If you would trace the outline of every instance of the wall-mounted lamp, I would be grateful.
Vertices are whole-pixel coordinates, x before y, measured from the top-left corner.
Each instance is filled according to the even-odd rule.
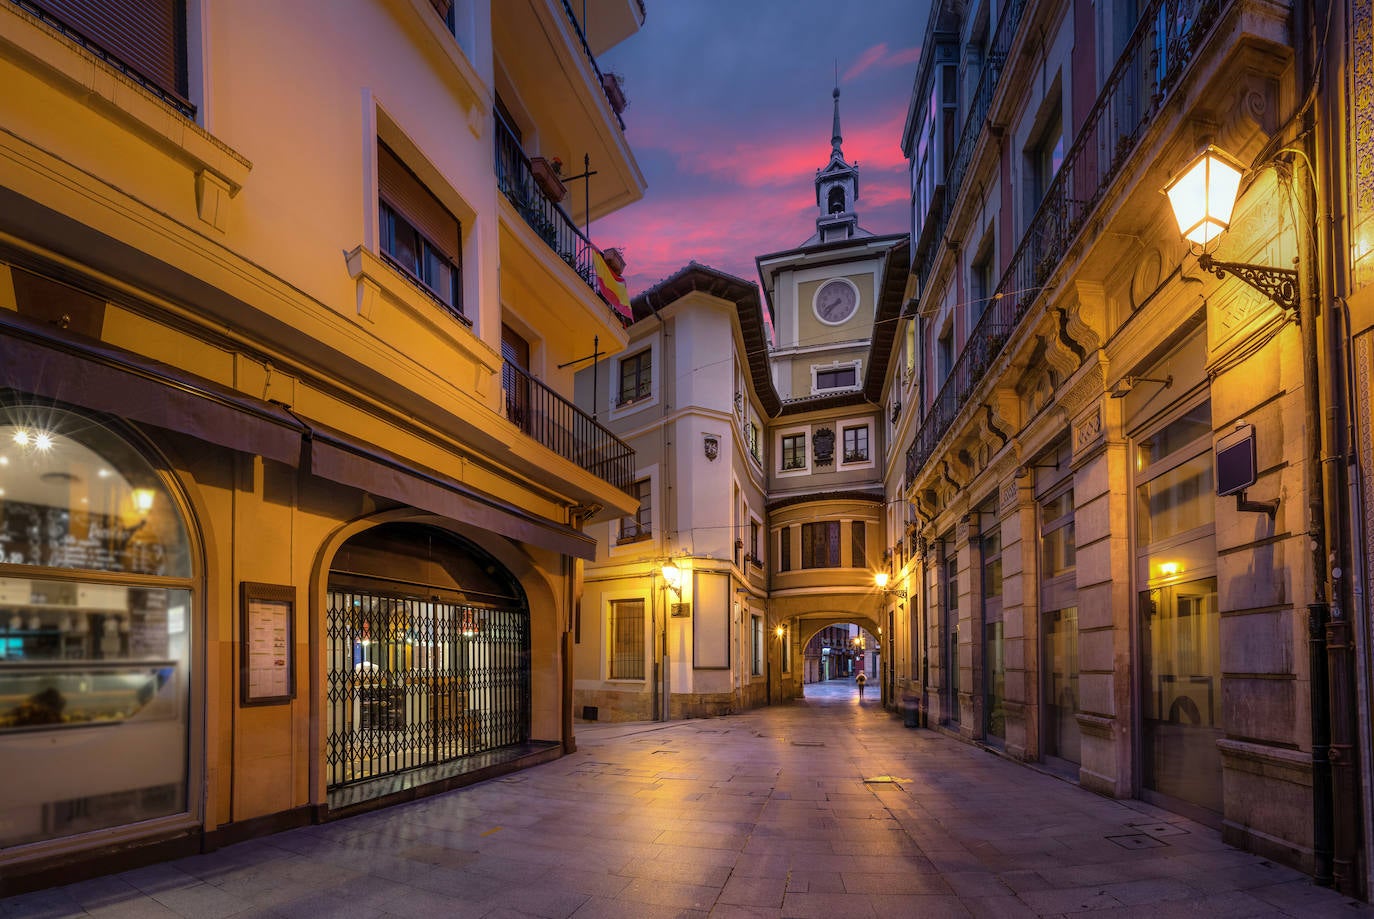
[[[786,633],[786,627],[780,625],[775,628],[775,636],[780,639],[784,637]]]
[[[1165,389],[1171,388],[1172,382],[1172,375],[1167,375],[1163,378],[1154,378],[1128,375],[1117,382],[1110,391],[1111,398],[1118,399],[1123,398],[1131,392],[1138,383],[1151,383],[1160,384]]]
[[[673,563],[670,560],[661,567],[660,572],[666,585],[672,590],[680,602],[682,598],[682,571]]]
[[[906,590],[887,587],[891,577],[885,572],[877,572],[874,577],[874,583],[877,588],[887,594],[896,596],[902,599],[906,599],[908,595]]]
[[[1273,268],[1260,265],[1219,261],[1212,258],[1208,248],[1229,226],[1245,167],[1238,160],[1216,147],[1209,145],[1190,162],[1163,190],[1168,197],[1182,235],[1198,255],[1198,266],[1222,279],[1231,274],[1268,297],[1287,311],[1296,311],[1298,302],[1298,274],[1296,270]]]

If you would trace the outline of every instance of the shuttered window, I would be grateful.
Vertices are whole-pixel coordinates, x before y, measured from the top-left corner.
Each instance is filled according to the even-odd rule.
[[[44,17],[135,77],[179,101],[191,114],[195,110],[189,104],[186,46],[186,0],[28,0],[28,4]]]
[[[461,295],[460,223],[385,144],[378,143],[378,172],[381,245],[383,252],[402,268],[424,284],[441,301],[462,315]]]

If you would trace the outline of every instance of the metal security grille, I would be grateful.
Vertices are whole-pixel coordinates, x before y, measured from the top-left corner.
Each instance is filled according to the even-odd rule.
[[[329,729],[327,763],[329,788],[333,789],[527,741],[530,735],[530,654],[529,613],[522,607],[496,608],[336,587],[329,590],[327,616]]]

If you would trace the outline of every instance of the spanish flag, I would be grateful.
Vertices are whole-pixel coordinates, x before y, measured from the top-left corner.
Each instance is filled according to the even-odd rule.
[[[619,314],[628,322],[633,320],[627,287],[623,277],[613,272],[599,249],[592,248],[596,279],[596,289],[599,295]]]

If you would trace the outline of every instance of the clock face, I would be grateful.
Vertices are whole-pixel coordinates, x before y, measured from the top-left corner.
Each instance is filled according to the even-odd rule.
[[[814,306],[816,313],[823,321],[833,324],[841,323],[849,319],[856,311],[858,297],[855,287],[847,281],[832,278],[821,286],[816,295]]]

